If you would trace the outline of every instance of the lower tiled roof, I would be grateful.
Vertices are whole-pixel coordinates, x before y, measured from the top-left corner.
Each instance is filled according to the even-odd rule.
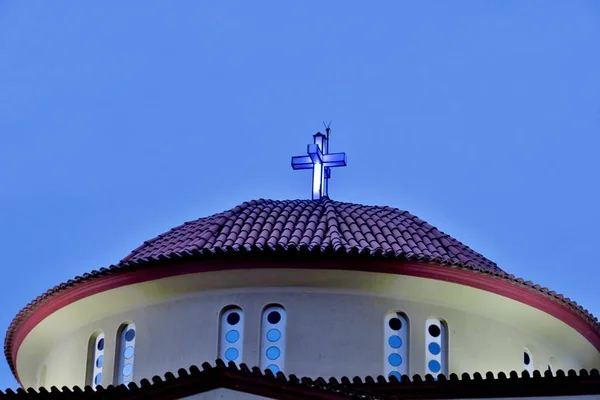
[[[29,389],[7,390],[0,393],[0,399],[88,399],[92,400],[107,399],[180,399],[222,388],[274,399],[328,399],[332,400],[353,399],[375,400],[412,399],[442,399],[505,397],[526,397],[600,395],[600,373],[596,370],[578,372],[571,370],[566,373],[559,369],[554,377],[548,370],[543,376],[536,370],[531,377],[525,370],[520,376],[514,371],[508,375],[500,373],[496,376],[489,371],[484,377],[480,374],[462,374],[460,378],[454,373],[447,377],[441,375],[435,380],[432,375],[410,377],[405,375],[399,382],[394,376],[388,380],[382,376],[350,379],[346,377],[325,379],[298,378],[294,375],[285,376],[281,371],[275,375],[269,370],[263,371],[256,367],[250,369],[244,364],[237,366],[232,362],[227,365],[221,360],[217,360],[216,365],[202,364],[202,370],[193,365],[189,370],[181,369],[176,374],[169,372],[163,378],[156,376],[149,380],[144,378],[139,385],[98,387],[94,390],[88,386],[83,389],[77,387],[71,388]]]
[[[228,211],[185,223],[146,242],[122,260],[121,264],[137,264],[166,259],[189,257],[199,253],[206,254],[217,252],[234,252],[242,249],[254,252],[269,251],[286,251],[292,249],[306,249],[310,251],[329,251],[378,255],[391,258],[430,262],[478,268],[496,272],[502,271],[497,265],[462,243],[408,212],[391,207],[369,206],[335,201],[324,198],[319,200],[257,200],[244,203]]]

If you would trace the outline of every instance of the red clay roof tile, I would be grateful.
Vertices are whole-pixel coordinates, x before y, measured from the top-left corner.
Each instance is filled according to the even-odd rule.
[[[408,212],[389,207],[368,206],[339,202],[325,198],[320,200],[287,200],[281,201],[261,199],[244,203],[228,211],[185,223],[145,243],[122,260],[121,264],[135,264],[158,260],[163,257],[182,257],[195,252],[231,251],[235,248],[247,247],[257,251],[285,249],[292,247],[323,251],[331,249],[348,253],[353,252],[373,254],[380,252],[389,257],[427,261],[435,259],[439,262],[484,269],[493,272],[501,271],[497,265],[458,241]]]

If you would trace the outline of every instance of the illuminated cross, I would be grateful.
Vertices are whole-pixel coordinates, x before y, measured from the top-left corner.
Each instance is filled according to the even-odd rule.
[[[328,148],[329,134],[329,128],[326,129],[327,137],[318,131],[314,136],[314,144],[308,144],[307,155],[293,157],[291,162],[293,170],[304,169],[313,169],[312,195],[312,199],[315,200],[328,196],[328,180],[331,176],[331,168],[336,167],[342,167],[347,165],[345,153],[337,153],[329,154]]]

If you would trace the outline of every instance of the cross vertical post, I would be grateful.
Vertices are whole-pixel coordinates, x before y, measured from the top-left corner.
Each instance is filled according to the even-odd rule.
[[[329,138],[318,131],[313,137],[314,143],[308,145],[306,156],[298,156],[292,157],[292,167],[294,170],[303,169],[313,169],[312,190],[312,199],[317,200],[324,197],[328,197],[328,181],[331,176],[330,168],[346,166],[347,164],[346,153],[329,153]]]

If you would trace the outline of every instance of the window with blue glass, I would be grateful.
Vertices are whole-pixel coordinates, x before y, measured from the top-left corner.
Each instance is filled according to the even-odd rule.
[[[269,369],[275,374],[280,371],[283,371],[285,362],[286,330],[286,325],[287,321],[285,309],[279,305],[272,305],[267,307],[263,310],[261,322],[261,343],[260,368],[263,370]]]
[[[102,376],[104,357],[104,351],[105,337],[103,331],[96,331],[91,336],[88,343],[88,357],[86,379],[86,385],[93,387],[98,386],[102,384]]]
[[[408,319],[406,315],[400,312],[394,312],[387,314],[384,320],[384,367],[385,375],[389,378],[393,377],[400,380],[402,375],[408,375],[408,357],[409,339],[408,334],[409,330]]]
[[[137,332],[135,324],[129,322],[121,325],[118,331],[117,337],[116,362],[115,375],[117,384],[123,384],[127,385],[132,382],[133,378],[135,350],[135,345],[137,337]]]
[[[431,318],[426,321],[425,332],[426,339],[425,342],[426,347],[425,350],[426,374],[430,374],[436,377],[440,374],[448,375],[447,363],[448,363],[447,327],[446,322],[436,318]]]
[[[219,332],[220,332],[219,349],[219,357],[227,363],[232,361],[239,365],[242,361],[244,329],[244,315],[242,309],[234,306],[226,307],[221,313]]]

